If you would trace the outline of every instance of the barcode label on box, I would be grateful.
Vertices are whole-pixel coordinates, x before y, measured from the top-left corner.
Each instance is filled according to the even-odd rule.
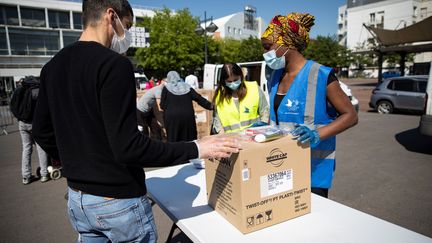
[[[249,169],[247,168],[245,169],[243,169],[242,172],[242,177],[243,181],[245,181],[249,180]]]
[[[287,170],[276,172],[266,175],[260,177],[260,182],[261,194],[261,198],[270,196],[287,191],[292,190],[293,186],[293,171],[294,170],[291,169]]]

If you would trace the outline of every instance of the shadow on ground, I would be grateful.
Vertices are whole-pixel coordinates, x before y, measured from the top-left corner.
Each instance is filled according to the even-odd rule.
[[[408,151],[426,154],[432,155],[432,137],[430,136],[426,136],[422,135],[419,133],[417,128],[412,129],[402,132],[395,135],[395,139],[399,142],[398,143],[405,147]]]

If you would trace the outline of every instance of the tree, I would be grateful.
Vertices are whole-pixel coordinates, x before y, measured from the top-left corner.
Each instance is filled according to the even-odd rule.
[[[308,59],[310,59],[329,67],[341,67],[346,65],[346,63],[350,58],[346,55],[350,53],[345,50],[345,48],[338,44],[335,37],[326,36],[328,37],[321,36],[317,36],[316,40],[312,40],[307,48],[304,52],[304,56]]]
[[[183,9],[173,13],[167,7],[162,10],[157,11],[153,18],[145,18],[142,24],[146,27],[150,29],[150,46],[146,48],[140,48],[136,51],[135,56],[140,65],[147,69],[151,69],[155,71],[156,75],[163,76],[170,70],[175,70],[179,72],[184,72],[190,69],[194,69],[203,65],[204,59],[204,46],[203,37],[198,36],[194,31],[199,21],[191,15],[188,9]]]
[[[238,56],[239,56],[239,62],[263,61],[263,48],[260,39],[251,36],[247,39],[245,39],[241,41],[241,43]]]

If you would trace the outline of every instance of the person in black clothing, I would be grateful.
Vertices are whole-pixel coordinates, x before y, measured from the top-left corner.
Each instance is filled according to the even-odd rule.
[[[195,101],[204,108],[210,110],[213,108],[211,103],[199,94],[187,84],[181,81],[179,74],[175,71],[170,71],[167,75],[167,82],[162,90],[160,107],[164,112],[164,124],[167,134],[167,141],[172,142],[189,141],[197,139],[197,130],[195,118],[195,114],[192,101]]]
[[[33,122],[33,134],[37,143],[51,156],[62,161],[63,171],[69,188],[68,207],[69,218],[74,228],[79,232],[79,242],[109,241],[114,242],[156,242],[157,236],[150,205],[146,196],[145,175],[142,167],[158,167],[172,165],[194,158],[227,157],[232,153],[238,152],[239,148],[236,141],[231,138],[211,136],[192,142],[165,143],[150,139],[138,131],[136,115],[136,95],[133,68],[129,60],[120,54],[126,52],[130,42],[130,34],[128,30],[132,25],[133,15],[131,5],[125,0],[84,0],[82,13],[84,29],[79,41],[64,48],[45,65],[40,73],[41,81],[39,97]]]

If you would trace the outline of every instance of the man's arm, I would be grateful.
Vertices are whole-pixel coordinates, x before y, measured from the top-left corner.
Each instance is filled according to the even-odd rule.
[[[47,96],[45,74],[44,76],[45,66],[41,72],[40,76],[41,80],[37,102],[33,118],[32,127],[32,133],[33,137],[38,145],[54,159],[60,160],[53,126],[49,107],[48,98]]]
[[[104,80],[100,94],[101,111],[107,137],[111,147],[112,152],[117,162],[131,166],[151,167],[171,165],[189,160],[198,157],[198,150],[196,144],[192,142],[169,143],[165,144],[156,140],[152,140],[146,136],[141,134],[137,129],[136,110],[136,96],[134,84],[133,68],[130,62],[125,58],[118,58],[112,66],[106,69],[116,68],[108,72]]]

